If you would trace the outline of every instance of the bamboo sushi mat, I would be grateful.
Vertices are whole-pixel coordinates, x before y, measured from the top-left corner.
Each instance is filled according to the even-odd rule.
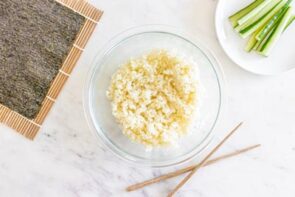
[[[35,118],[31,120],[12,110],[5,106],[0,104],[0,122],[4,123],[22,135],[29,139],[33,140],[41,128],[44,121],[49,112],[56,100],[63,87],[70,75],[81,55],[86,45],[86,44],[94,30],[103,12],[94,7],[84,0],[54,0],[57,2],[64,6],[65,6],[85,17],[85,22],[77,36],[73,45],[63,63],[58,73],[54,79],[45,98],[42,103],[40,110]]]

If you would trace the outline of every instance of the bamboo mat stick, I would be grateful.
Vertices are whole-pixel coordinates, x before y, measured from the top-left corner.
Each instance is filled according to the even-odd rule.
[[[168,195],[168,197],[172,197],[189,179],[201,168],[220,147],[234,134],[243,123],[244,122],[241,122],[217,145],[205,158],[201,161],[199,165],[195,168],[179,183]]]
[[[200,165],[199,164],[195,165],[189,166],[179,170],[162,175],[158,177],[157,177],[141,182],[127,187],[126,190],[127,191],[129,192],[137,190],[149,185],[162,181],[175,177],[190,171],[194,169]],[[254,149],[262,145],[258,144],[257,144],[255,145],[249,146],[245,148],[237,150],[233,152],[226,154],[220,156],[206,162],[203,166],[203,167],[211,165],[220,161],[231,157],[236,156]]]

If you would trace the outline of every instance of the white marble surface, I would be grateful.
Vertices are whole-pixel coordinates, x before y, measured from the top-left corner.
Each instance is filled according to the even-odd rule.
[[[262,143],[261,148],[238,157],[233,158],[202,170],[180,190],[177,196],[232,197],[264,196],[273,197],[281,196],[290,197],[295,195],[295,90],[295,71],[274,77],[264,77],[253,75],[242,70],[229,60],[219,46],[214,29],[214,13],[217,1],[207,0],[92,0],[92,4],[106,11],[82,57],[54,107],[47,119],[42,131],[33,142],[27,140],[2,124],[0,129],[0,197],[54,197],[140,196],[163,196],[178,183],[180,179],[176,178],[133,193],[125,193],[124,186],[173,170],[172,168],[157,170],[131,166],[118,159],[103,147],[92,135],[86,123],[83,112],[82,101],[83,85],[92,60],[106,41],[121,31],[129,27],[145,24],[165,24],[172,25],[199,36],[214,53],[220,61],[226,75],[228,101],[227,108],[217,128],[218,134],[215,139],[215,143],[225,134],[226,130],[241,120],[245,121],[243,128],[220,150],[218,154],[226,152],[249,144]]]

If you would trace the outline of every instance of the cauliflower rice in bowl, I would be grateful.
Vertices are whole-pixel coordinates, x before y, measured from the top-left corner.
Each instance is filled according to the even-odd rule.
[[[175,165],[188,160],[200,154],[211,141],[223,101],[223,83],[222,72],[216,60],[211,53],[192,37],[177,29],[164,26],[152,25],[133,28],[123,32],[108,42],[94,61],[86,83],[84,100],[85,114],[89,124],[100,145],[104,145],[117,156],[134,164],[139,164],[144,166],[161,167]]]
[[[149,148],[173,145],[176,145],[180,137],[187,134],[189,125],[192,121],[198,99],[198,94],[197,90],[198,82],[196,73],[196,64],[191,61],[186,61],[187,58],[182,58],[166,50],[154,50],[147,54],[134,59],[131,59],[119,68],[112,77],[110,85],[106,95],[111,102],[112,108],[112,112],[117,121],[120,125],[124,134],[131,140],[142,144]]]

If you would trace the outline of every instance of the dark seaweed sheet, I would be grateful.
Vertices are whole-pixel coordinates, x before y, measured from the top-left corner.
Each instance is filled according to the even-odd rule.
[[[0,3],[0,103],[32,120],[37,114],[53,80],[57,74],[63,61],[67,55],[71,47],[76,36],[84,22],[84,18],[71,10],[61,5],[53,0],[1,0]]]

